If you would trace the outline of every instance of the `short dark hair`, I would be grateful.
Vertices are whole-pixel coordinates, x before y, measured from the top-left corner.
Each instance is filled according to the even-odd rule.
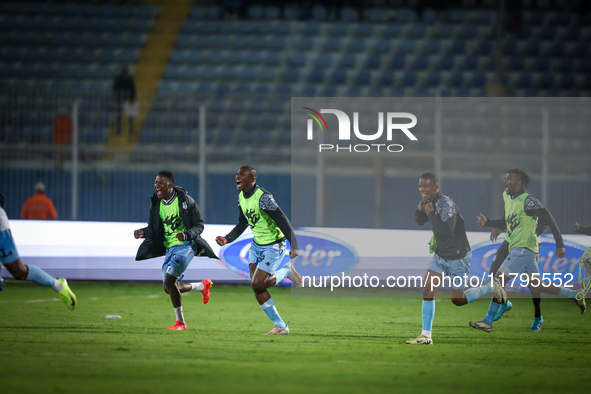
[[[4,197],[0,192],[0,207],[2,207],[3,209],[4,205]]]
[[[167,177],[174,185],[175,181],[175,178],[172,172],[164,170],[158,173],[158,175],[161,175]]]
[[[249,172],[250,172],[256,180],[257,177],[257,172],[254,168],[254,167],[246,165],[241,167],[248,168]]]
[[[506,173],[511,173],[515,174],[522,183],[523,187],[528,187],[530,184],[532,180],[530,176],[523,170],[515,168],[510,170]]]
[[[433,183],[438,184],[438,176],[433,172],[426,172],[420,176],[420,178],[425,179],[431,180]]]

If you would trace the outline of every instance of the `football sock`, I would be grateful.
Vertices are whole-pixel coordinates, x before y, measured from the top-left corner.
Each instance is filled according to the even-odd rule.
[[[272,298],[271,297],[268,301],[261,305],[260,306],[261,308],[277,327],[284,328],[287,326],[281,318],[276,309],[274,302]]]
[[[181,306],[177,308],[174,308],[175,316],[176,316],[176,320],[181,322],[185,322],[184,317],[183,311],[183,307]]]
[[[191,287],[191,290],[200,290],[198,291],[204,290],[204,287],[203,282],[198,282],[196,283],[190,283]]]
[[[34,265],[28,265],[29,271],[28,275],[27,280],[32,281],[40,285],[51,287],[55,289],[56,283],[56,279],[38,267]],[[60,288],[62,285],[58,281]],[[61,291],[61,289],[55,291]]]
[[[288,276],[291,272],[291,270],[287,267],[284,266],[284,267],[280,269],[275,272],[276,280],[275,286],[279,285],[282,280]]]
[[[423,332],[426,331],[431,332],[435,311],[435,300],[428,301],[422,300],[422,328]],[[432,335],[428,334],[429,338]]]
[[[561,289],[559,293],[560,296],[567,297],[573,299],[573,300],[577,298],[576,297],[577,292],[575,290],[564,288],[566,287],[561,287]]]
[[[430,330],[422,330],[422,331],[421,335],[425,336],[429,338],[431,338],[431,335],[432,331]]]
[[[488,312],[484,319],[488,324],[492,325],[494,316],[495,316],[497,312],[501,305],[492,301],[491,300]]]
[[[479,287],[471,288],[465,291],[464,293],[467,299],[468,304],[469,303],[491,292],[492,291],[490,282],[488,283],[483,285]]]

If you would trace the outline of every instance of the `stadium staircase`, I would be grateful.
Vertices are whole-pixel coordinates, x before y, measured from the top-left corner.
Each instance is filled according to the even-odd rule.
[[[145,44],[139,54],[137,63],[135,67],[134,79],[137,91],[143,93],[138,95],[137,99],[139,103],[139,114],[134,121],[133,130],[129,130],[129,122],[122,121],[120,134],[117,134],[116,121],[111,125],[107,146],[117,148],[123,153],[131,149],[138,140],[139,132],[142,128],[146,117],[150,112],[156,93],[157,86],[162,78],[169,60],[170,55],[176,44],[177,38],[185,20],[189,16],[191,0],[164,0],[159,2],[161,7],[161,11],[149,31]]]

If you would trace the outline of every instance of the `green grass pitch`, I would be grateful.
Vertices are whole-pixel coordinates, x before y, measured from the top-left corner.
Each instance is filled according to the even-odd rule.
[[[589,314],[581,315],[572,301],[564,299],[544,299],[542,304],[545,323],[540,333],[529,332],[534,310],[529,299],[513,299],[514,307],[488,334],[469,328],[468,321],[483,318],[489,300],[480,300],[463,307],[455,307],[449,299],[437,300],[434,326],[434,346],[410,346],[403,342],[419,334],[421,326],[421,300],[393,298],[359,299],[292,299],[289,288],[272,288],[271,292],[280,313],[291,329],[291,335],[270,337],[261,335],[273,326],[258,306],[249,287],[214,285],[210,304],[202,305],[200,292],[186,293],[183,300],[189,331],[166,331],[175,321],[170,299],[159,284],[70,282],[78,298],[78,308],[70,313],[61,301],[52,301],[56,294],[52,290],[32,284],[9,281],[0,296],[0,393],[350,393],[428,393],[457,392],[509,393],[582,392],[591,388],[591,323]],[[105,319],[108,314],[122,315],[122,319]]]

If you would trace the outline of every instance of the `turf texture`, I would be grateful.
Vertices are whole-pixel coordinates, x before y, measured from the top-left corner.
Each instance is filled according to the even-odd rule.
[[[166,331],[174,322],[173,306],[159,283],[113,283],[69,282],[78,299],[77,310],[70,312],[52,290],[29,283],[8,281],[0,296],[0,393],[376,393],[385,392],[408,393],[529,393],[584,391],[591,389],[591,314],[581,315],[573,302],[565,299],[543,299],[542,305],[545,322],[540,333],[529,332],[533,317],[533,307],[529,299],[513,299],[514,306],[489,334],[470,328],[467,321],[482,319],[488,307],[488,300],[483,299],[462,307],[454,306],[449,299],[437,299],[433,332],[434,346],[407,346],[404,341],[421,333],[421,299],[393,298],[304,299],[292,298],[289,288],[272,288],[271,292],[279,312],[290,327],[291,335],[270,337],[261,335],[273,327],[258,305],[249,287],[213,285],[211,302],[203,306],[200,291],[182,295],[188,331]],[[106,319],[105,315],[120,315],[121,319]]]

